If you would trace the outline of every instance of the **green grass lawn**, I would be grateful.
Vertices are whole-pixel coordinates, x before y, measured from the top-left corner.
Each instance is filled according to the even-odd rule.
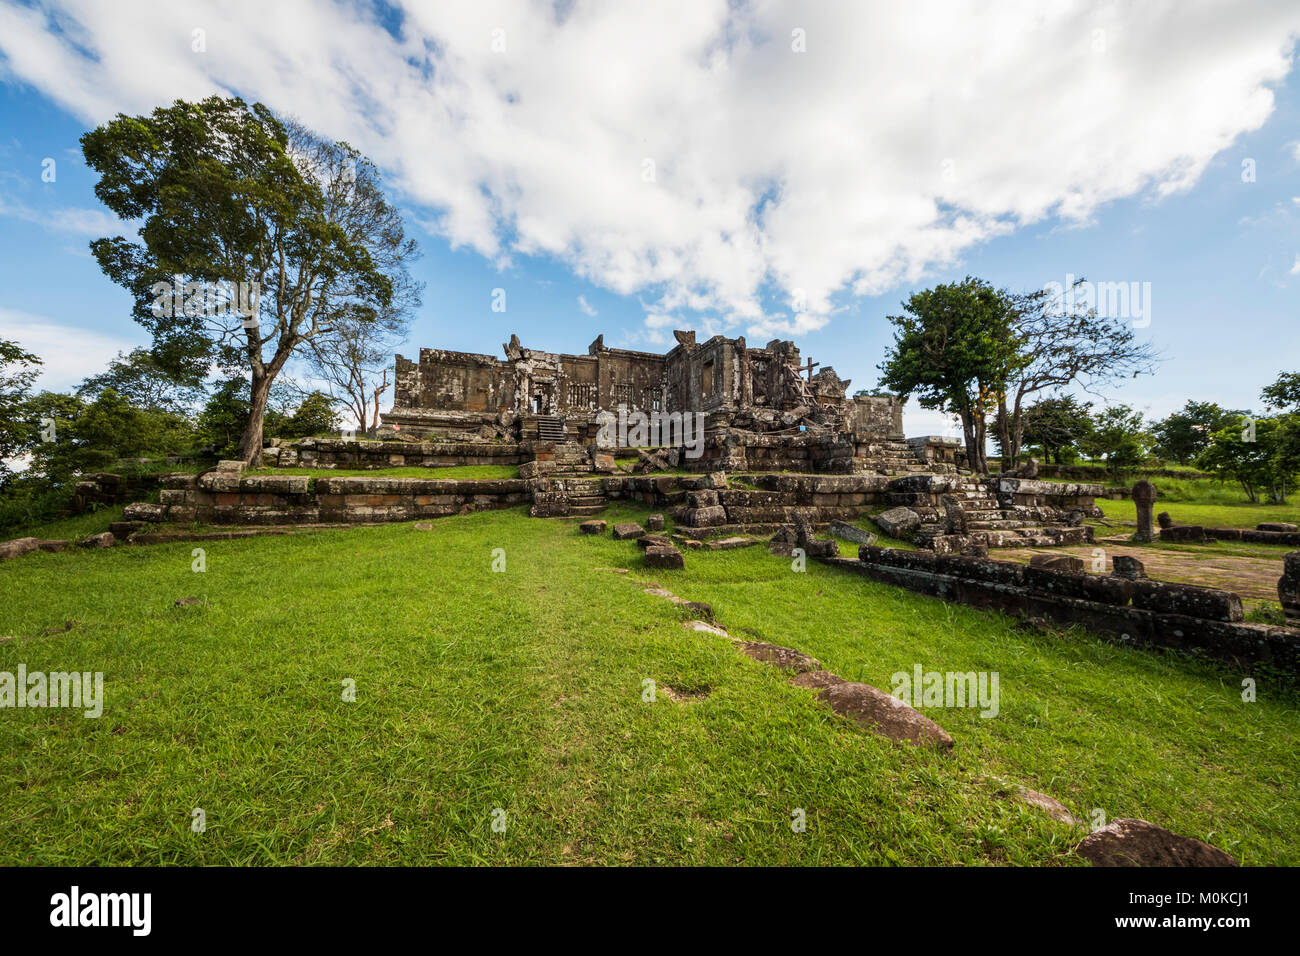
[[[1300,703],[1261,678],[1258,703],[1241,702],[1240,673],[1070,634],[1046,633],[813,564],[802,574],[764,549],[687,553],[687,570],[646,573],[636,544],[578,535],[575,521],[531,519],[517,509],[441,519],[423,533],[406,524],[210,543],[204,573],[193,572],[191,543],[29,556],[0,565],[0,653],[0,669],[104,671],[107,702],[100,720],[63,710],[0,710],[0,864],[1078,864],[1068,851],[1085,833],[997,795],[998,777],[1057,796],[1081,818],[1137,816],[1215,844],[1248,864],[1300,864]],[[650,578],[687,599],[708,601],[732,636],[771,641],[812,653],[840,675],[890,689],[891,673],[913,669],[998,671],[1000,716],[982,720],[974,710],[928,711],[957,741],[947,756],[885,741],[833,714],[771,667],[747,659],[726,638],[685,629],[679,610],[637,585]],[[642,702],[643,680],[705,695],[696,700]],[[192,809],[205,811],[207,832],[190,832]],[[643,517],[645,512],[610,508],[606,520]],[[806,811],[807,832],[792,831],[794,810]],[[341,700],[344,680],[356,681],[356,702]],[[505,833],[491,829],[495,809],[505,811]],[[505,571],[493,572],[494,549],[504,549]]]
[[[1177,524],[1216,527],[1254,528],[1259,522],[1285,522],[1300,524],[1300,504],[1277,505],[1264,503],[1253,504],[1245,501],[1244,495],[1218,496],[1206,489],[1206,493],[1196,499],[1184,500],[1162,497],[1156,501],[1156,513],[1167,511]],[[1136,523],[1135,504],[1130,500],[1097,499],[1097,503],[1108,521]]]

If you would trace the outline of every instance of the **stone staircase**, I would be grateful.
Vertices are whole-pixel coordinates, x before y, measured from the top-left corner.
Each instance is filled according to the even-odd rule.
[[[860,473],[891,475],[924,474],[948,474],[956,472],[950,464],[923,461],[904,440],[885,440],[867,446],[865,457],[855,459],[855,472]]]
[[[554,416],[544,416],[538,415],[536,419],[537,435],[540,441],[565,442],[565,427],[561,418]]]
[[[990,549],[1081,544],[1091,540],[1088,527],[1061,525],[1054,510],[1016,506],[1004,508],[983,481],[967,477],[944,495],[940,506],[910,505],[923,521],[913,541],[920,547],[946,551],[945,538],[967,536],[987,544]]]
[[[599,478],[586,479],[565,479],[564,483],[569,502],[569,515],[574,516],[588,516],[597,514],[604,510],[608,503],[604,491],[604,480]]]

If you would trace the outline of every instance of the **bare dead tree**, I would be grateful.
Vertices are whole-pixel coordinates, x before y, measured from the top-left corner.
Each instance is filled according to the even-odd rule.
[[[395,347],[406,339],[408,323],[405,313],[386,313],[370,316],[345,316],[334,322],[333,335],[313,342],[307,359],[316,376],[326,383],[331,396],[338,399],[348,407],[361,431],[373,431],[378,428],[382,397],[391,385],[389,378],[389,361]]]
[[[1054,298],[1047,290],[1007,295],[1014,311],[1013,329],[1018,338],[1017,349],[1027,362],[1008,378],[1007,386],[998,399],[998,438],[1007,467],[1017,465],[1025,428],[1024,413],[1027,398],[1039,392],[1073,385],[1092,395],[1103,385],[1153,372],[1161,358],[1150,343],[1139,342],[1133,328],[1122,319],[1096,315],[1096,309],[1065,309],[1064,297]],[[1079,278],[1076,287],[1086,280]]]

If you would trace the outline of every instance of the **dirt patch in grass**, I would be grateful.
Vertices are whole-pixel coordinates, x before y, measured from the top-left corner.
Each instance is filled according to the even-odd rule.
[[[1099,539],[1096,544],[1050,549],[1009,549],[996,551],[990,556],[1027,563],[1035,554],[1070,554],[1083,558],[1086,568],[1091,569],[1096,548],[1105,551],[1106,573],[1110,570],[1112,557],[1119,554],[1131,555],[1143,562],[1147,575],[1158,580],[1197,585],[1233,591],[1249,604],[1278,601],[1277,583],[1283,572],[1283,552],[1256,555],[1215,553],[1213,544],[1187,550],[1135,545],[1123,537]]]

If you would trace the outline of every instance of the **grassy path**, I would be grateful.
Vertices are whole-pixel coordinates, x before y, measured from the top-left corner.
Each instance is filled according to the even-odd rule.
[[[103,670],[108,698],[101,720],[57,710],[0,710],[0,863],[375,864],[462,863],[1065,864],[1082,833],[999,796],[991,778],[1005,777],[1062,798],[1079,817],[1135,815],[1218,845],[1247,863],[1300,863],[1300,774],[1294,757],[1300,707],[1261,682],[1259,703],[1241,703],[1239,676],[1069,635],[1045,634],[815,565],[800,575],[762,549],[687,555],[688,569],[652,577],[686,599],[709,601],[732,634],[801,648],[841,675],[888,689],[895,670],[998,670],[1002,713],[989,721],[966,709],[930,712],[958,742],[948,757],[888,743],[836,717],[770,667],[746,659],[724,638],[686,630],[674,605],[644,593],[639,547],[576,534],[576,522],[532,520],[518,510],[444,519],[422,533],[409,524],[210,544],[204,574],[191,571],[191,544],[32,556],[0,565],[1,670]],[[699,698],[641,700],[645,679]],[[205,810],[207,832],[191,833],[192,809]],[[341,699],[344,680],[355,680],[356,702]],[[794,811],[805,811],[807,832],[792,831]],[[504,549],[505,571],[493,572],[494,549]]]

